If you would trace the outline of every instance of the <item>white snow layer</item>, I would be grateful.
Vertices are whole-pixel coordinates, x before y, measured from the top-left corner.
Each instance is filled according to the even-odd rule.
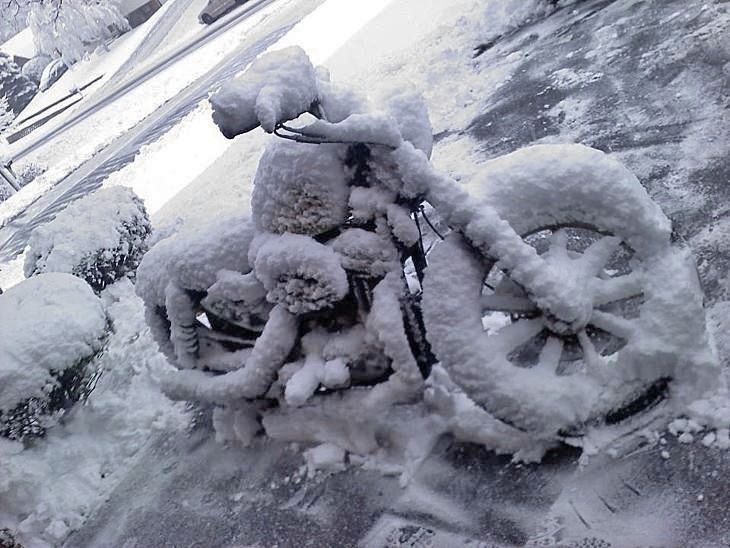
[[[180,400],[203,401],[225,405],[238,403],[243,399],[253,399],[265,394],[274,380],[279,369],[284,363],[296,342],[298,326],[297,318],[286,310],[283,305],[277,305],[272,309],[263,331],[257,340],[255,346],[239,369],[220,375],[215,375],[198,370],[172,371],[161,379],[164,391],[171,398]]]
[[[259,235],[254,243],[255,257],[254,269],[256,276],[268,291],[267,298],[270,302],[284,304],[289,311],[294,314],[318,310],[331,306],[345,296],[349,288],[346,273],[340,264],[337,254],[330,248],[307,236],[286,233],[281,235]]]
[[[8,411],[24,400],[31,397],[41,397],[55,385],[50,371],[60,372],[93,355],[101,349],[106,333],[107,322],[103,304],[84,281],[72,275],[63,273],[45,273],[26,280],[12,287],[0,296],[0,411]]]
[[[327,308],[348,292],[346,270],[385,279],[378,284],[366,323],[367,337],[389,357],[396,375],[374,388],[363,401],[386,408],[420,389],[421,377],[405,335],[399,296],[403,291],[397,252],[388,234],[407,245],[417,242],[418,232],[407,211],[394,203],[396,197],[426,198],[452,227],[461,230],[474,247],[499,259],[501,267],[529,291],[536,303],[562,320],[579,323],[587,313],[582,295],[592,290],[564,271],[571,264],[545,261],[520,235],[545,226],[586,225],[617,234],[638,253],[640,276],[648,285],[641,319],[617,326],[636,333],[622,352],[610,358],[611,367],[558,377],[554,371],[517,369],[508,362],[502,338],[488,342],[483,333],[479,295],[483,274],[473,251],[453,238],[437,247],[428,270],[425,303],[427,328],[438,356],[466,394],[450,385],[436,408],[461,409],[463,413],[446,413],[450,427],[499,451],[517,452],[522,458],[537,459],[563,428],[579,425],[618,406],[645,383],[664,376],[674,379],[674,400],[679,407],[706,393],[719,377],[719,369],[706,339],[701,304],[695,299],[684,303],[684,314],[670,314],[681,294],[699,295],[686,252],[670,247],[670,224],[657,205],[652,202],[631,171],[602,152],[578,145],[537,145],[485,163],[466,192],[451,179],[435,171],[427,160],[432,148],[431,126],[423,100],[414,93],[393,93],[383,97],[384,109],[368,113],[363,101],[332,86],[324,69],[317,71],[318,93],[324,117],[293,132],[326,141],[372,143],[368,179],[374,188],[348,190],[341,146],[273,143],[262,158],[256,178],[253,207],[257,228],[272,232],[255,238],[248,259],[267,291],[268,301],[285,305],[292,315]],[[345,360],[324,358],[327,333],[316,329],[302,339],[303,358],[280,371],[286,403],[298,407],[308,405],[319,386],[332,387],[347,383]],[[342,225],[347,203],[355,220],[375,221],[376,232],[347,228],[325,247],[308,237]],[[226,379],[206,377],[206,392],[217,386],[216,402],[241,391],[243,371],[229,374]],[[244,112],[254,111],[260,84],[277,70],[262,63],[251,74]],[[511,329],[520,337],[538,334],[544,324],[528,321]],[[532,443],[521,433],[499,422],[499,416],[529,429]],[[303,102],[273,123],[300,116],[306,106]],[[493,412],[498,419],[473,405],[469,397]],[[586,351],[586,362],[602,360]],[[608,248],[616,240],[608,238],[599,245]],[[677,324],[661,321],[668,312]],[[684,337],[679,337],[678,325],[684,325]],[[187,390],[194,390],[192,372]]]
[[[349,271],[365,274],[372,277],[382,277],[393,269],[400,267],[399,256],[398,252],[392,241],[384,235],[359,228],[351,228],[345,230],[329,243],[339,256],[342,267]]]

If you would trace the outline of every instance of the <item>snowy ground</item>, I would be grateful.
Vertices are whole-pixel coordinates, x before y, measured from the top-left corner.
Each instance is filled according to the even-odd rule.
[[[656,10],[639,1],[590,1],[561,11],[536,24],[524,24],[539,2],[502,2],[395,0],[369,3],[347,35],[339,36],[302,28],[289,36],[332,70],[333,78],[377,94],[386,85],[414,84],[428,98],[436,137],[435,164],[466,181],[481,161],[531,142],[582,142],[615,152],[634,169],[664,210],[674,215],[699,257],[700,272],[708,294],[710,325],[725,365],[729,364],[725,205],[728,154],[726,85],[730,67],[729,16],[724,4],[671,1]],[[365,470],[307,478],[299,451],[261,439],[250,449],[215,444],[204,417],[189,435],[157,436],[133,462],[116,465],[116,488],[85,477],[66,458],[71,486],[91,481],[93,495],[79,515],[93,515],[88,525],[69,539],[67,546],[157,546],[161,545],[280,546],[465,546],[469,538],[491,546],[575,546],[578,539],[595,538],[621,546],[727,546],[730,540],[723,478],[730,472],[729,454],[694,443],[679,443],[671,433],[620,461],[595,460],[578,467],[572,453],[555,454],[541,465],[517,466],[474,447],[443,441],[404,491],[396,481]],[[202,104],[167,134],[143,150],[132,164],[110,177],[106,183],[131,185],[148,203],[156,228],[164,234],[249,208],[250,183],[265,136],[257,132],[230,142],[219,137],[211,123],[209,106]],[[63,515],[54,502],[35,513],[28,526],[33,534],[52,524],[54,515],[78,526],[79,514]],[[314,15],[341,20],[346,2],[330,0]],[[47,448],[37,447],[40,463],[59,441],[51,435]],[[61,522],[45,532],[64,537],[69,523]],[[93,453],[82,468],[94,470],[99,461]],[[170,406],[164,415],[174,424],[178,409]],[[484,53],[473,60],[473,47],[484,43]],[[127,295],[131,319],[136,301]],[[138,348],[132,363],[150,349]],[[617,125],[613,112],[619,112],[624,121]],[[112,491],[106,506],[96,506]],[[92,428],[83,435],[103,436]]]

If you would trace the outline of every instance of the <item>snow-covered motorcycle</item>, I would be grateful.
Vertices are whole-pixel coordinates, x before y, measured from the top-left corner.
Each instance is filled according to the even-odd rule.
[[[330,83],[325,71],[313,67],[303,50],[291,48],[260,57],[242,76],[225,84],[211,99],[215,122],[229,139],[259,127],[275,135],[258,165],[252,198],[253,219],[238,218],[215,224],[194,236],[182,234],[161,242],[147,254],[138,271],[138,293],[144,298],[156,338],[180,370],[165,380],[166,392],[176,398],[216,402],[219,433],[244,439],[258,429],[257,412],[269,434],[302,441],[331,441],[365,453],[377,445],[378,428],[403,412],[393,404],[420,401],[455,433],[494,449],[535,459],[559,440],[588,446],[591,429],[604,430],[646,410],[684,405],[716,386],[721,374],[706,334],[701,291],[690,252],[673,238],[670,222],[628,169],[602,152],[579,145],[536,145],[487,162],[477,179],[462,187],[429,164],[432,140],[427,110],[419,96],[402,92],[387,97],[377,110],[366,99]]]

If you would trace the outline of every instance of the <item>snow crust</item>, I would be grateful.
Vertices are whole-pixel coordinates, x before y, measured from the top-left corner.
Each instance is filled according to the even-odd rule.
[[[27,398],[42,398],[56,383],[52,372],[58,373],[94,355],[102,348],[106,335],[107,319],[103,304],[84,281],[66,273],[45,273],[21,282],[0,295],[0,407],[0,412],[8,412]]]

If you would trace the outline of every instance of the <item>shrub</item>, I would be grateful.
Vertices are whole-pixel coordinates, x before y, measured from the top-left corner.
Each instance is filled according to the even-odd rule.
[[[44,272],[66,272],[82,278],[97,292],[124,276],[132,276],[148,247],[147,240],[151,232],[150,221],[141,199],[128,187],[110,187],[98,191],[70,205],[51,222],[34,230],[29,241],[29,250],[24,266],[24,274],[28,277]]]
[[[0,436],[18,440],[42,434],[53,416],[66,409],[90,392],[96,374],[87,366],[102,347],[107,331],[107,321],[103,305],[84,281],[65,273],[46,273],[21,282],[0,295],[0,423]]]

